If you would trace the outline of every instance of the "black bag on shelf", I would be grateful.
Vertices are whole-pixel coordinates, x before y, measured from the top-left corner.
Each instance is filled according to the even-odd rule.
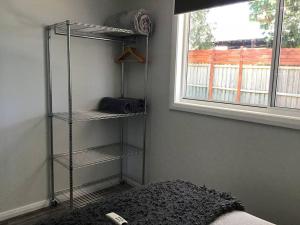
[[[126,114],[131,113],[137,113],[144,112],[145,108],[145,104],[144,100],[140,99],[130,98],[118,98],[106,97],[102,99],[101,100],[99,104],[98,110],[101,111],[112,113]]]

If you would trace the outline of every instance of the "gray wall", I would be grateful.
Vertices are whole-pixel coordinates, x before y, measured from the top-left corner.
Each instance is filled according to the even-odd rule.
[[[44,62],[44,37],[43,26],[68,19],[88,23],[101,24],[107,15],[121,10],[121,1],[101,0],[1,0],[0,4],[0,152],[0,212],[2,212],[46,199],[48,194],[47,149],[45,71]],[[88,109],[95,108],[100,97],[106,95],[118,95],[120,88],[119,84],[120,78],[120,67],[113,63],[117,50],[107,43],[100,43],[96,41],[80,40],[73,40],[72,56],[74,83],[74,109]],[[113,122],[113,126],[106,121],[90,125],[81,125],[80,129],[74,129],[75,135],[75,147],[92,146],[98,144],[106,144],[119,140],[118,127],[118,122]],[[65,110],[66,96],[66,86],[65,48],[61,47],[65,44],[64,38],[57,38],[53,47],[55,76],[54,83],[58,88],[54,97],[56,101],[55,110],[60,111]],[[66,136],[61,135],[66,127],[64,123],[56,122],[55,126],[59,133],[55,137],[55,144],[61,152],[66,146]],[[99,168],[107,174],[117,173],[119,169],[119,162],[103,168]],[[57,187],[64,188],[67,174],[60,168],[56,169],[61,171]],[[99,173],[95,171],[85,171],[92,175],[93,179],[103,177],[105,173]],[[77,179],[84,178],[87,182],[87,176],[83,174],[78,174]]]
[[[159,1],[155,0],[142,1],[130,0],[126,1],[94,0],[42,0],[2,0],[0,4],[0,105],[0,212],[42,200],[47,197],[47,170],[46,159],[47,153],[46,144],[44,52],[42,27],[46,24],[50,24],[67,18],[90,23],[101,23],[105,16],[123,8],[145,7],[152,10],[157,23],[156,32],[151,41],[151,65],[150,69],[151,85],[151,108],[149,130],[148,175],[148,182],[181,178],[201,185],[204,184],[217,189],[231,192],[245,203],[248,211],[253,214],[279,224],[294,224],[300,221],[298,210],[300,206],[300,183],[299,179],[300,135],[298,131],[211,117],[197,115],[169,110],[170,43],[171,37],[172,0]],[[110,72],[117,75],[118,68],[108,63],[107,68],[94,66],[95,63],[103,62],[103,48],[112,56],[111,48],[88,42],[88,49],[75,48],[86,53],[78,59],[88,65],[92,63],[94,67],[85,67],[85,71],[96,78],[96,74]],[[94,91],[89,96],[84,95],[82,100],[75,104],[79,107],[94,107],[98,92]],[[59,146],[65,146],[63,137],[57,140]],[[117,78],[109,81],[111,87],[118,82]],[[98,136],[96,131],[90,141],[93,142]],[[109,89],[98,89],[102,93],[108,93]],[[80,79],[75,86],[82,84]],[[64,57],[63,52],[57,57]],[[92,58],[88,56],[91,50]],[[87,130],[94,128],[86,126]],[[92,100],[84,101],[88,97]],[[111,136],[111,140],[118,137]]]
[[[300,156],[300,132],[298,131],[225,119],[174,111],[169,111],[169,88],[172,9],[172,0],[150,0],[148,1],[132,1],[136,7],[143,7],[151,9],[156,21],[156,30],[151,42],[151,62],[150,71],[152,96],[151,101],[151,126],[150,135],[151,140],[148,158],[148,170],[149,182],[178,178],[191,181],[200,185],[206,184],[210,187],[229,192],[236,196],[245,204],[247,211],[257,216],[281,225],[296,224],[300,222],[299,210],[300,206],[300,181],[299,176],[300,166],[299,162]]]

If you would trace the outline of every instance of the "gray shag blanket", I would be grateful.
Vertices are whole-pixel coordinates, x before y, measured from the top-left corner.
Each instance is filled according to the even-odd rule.
[[[36,225],[113,225],[113,223],[106,218],[105,213],[115,212],[127,220],[129,225],[208,225],[220,216],[226,213],[236,210],[245,210],[240,202],[227,193],[222,193],[209,189],[204,186],[200,187],[188,182],[180,181],[169,181],[160,183],[152,184],[145,187],[132,189],[126,192],[118,194],[112,197],[65,214],[57,218],[51,218],[44,222],[41,222]]]

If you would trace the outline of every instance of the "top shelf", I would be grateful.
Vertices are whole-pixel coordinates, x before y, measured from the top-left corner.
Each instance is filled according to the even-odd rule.
[[[131,30],[117,28],[98,25],[91,24],[87,24],[75,22],[70,22],[70,35],[74,37],[88,38],[93,39],[97,39],[111,41],[120,41],[129,40],[133,38],[138,36],[142,36],[146,37],[146,35],[138,34]],[[49,26],[54,29],[55,34],[62,35],[67,35],[67,21],[59,23]]]

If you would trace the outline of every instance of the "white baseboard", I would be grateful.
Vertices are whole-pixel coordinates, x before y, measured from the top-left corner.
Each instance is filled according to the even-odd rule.
[[[93,185],[92,185],[82,188],[85,192],[90,193],[104,189],[117,185],[120,183],[120,179],[118,178],[112,178],[112,179],[98,183],[96,183]]]
[[[49,200],[44,200],[30,204],[17,208],[10,210],[2,212],[0,212],[0,221],[2,221],[10,219],[14,217],[15,217],[31,212],[44,208],[49,206]]]
[[[44,208],[49,206],[49,200],[44,200],[30,204],[17,208],[10,210],[2,212],[0,212],[0,221],[8,220],[9,219],[28,213]],[[83,188],[85,192],[89,193],[104,189],[118,184],[120,182],[119,178],[114,178],[98,183],[96,183],[87,187]],[[58,199],[61,196],[57,196]],[[80,196],[75,196],[78,197]]]
[[[128,176],[124,175],[124,177],[123,175],[124,179],[129,185],[137,187],[143,186],[143,185],[134,179]]]
[[[17,208],[10,210],[2,212],[0,212],[0,221],[8,220],[9,219],[28,213],[44,208],[49,206],[49,200],[44,200],[30,204]],[[119,178],[115,178],[99,183],[83,188],[85,192],[90,193],[116,185],[120,182]],[[126,176],[126,181],[130,184],[135,186],[139,186],[139,184],[131,179],[127,177]],[[58,199],[59,199],[60,195],[57,195]],[[75,196],[78,197],[80,196]]]

